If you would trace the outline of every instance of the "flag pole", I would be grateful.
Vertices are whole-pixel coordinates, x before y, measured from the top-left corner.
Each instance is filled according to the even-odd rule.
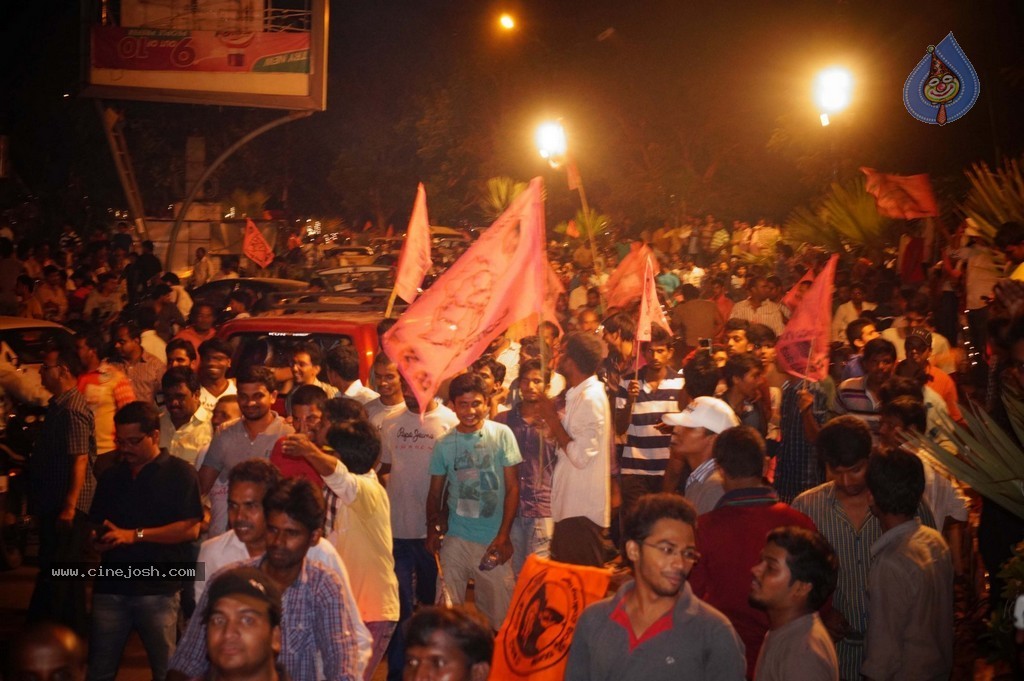
[[[397,285],[392,289],[387,305],[385,313],[385,318],[390,318],[393,308],[395,302],[397,297]]]

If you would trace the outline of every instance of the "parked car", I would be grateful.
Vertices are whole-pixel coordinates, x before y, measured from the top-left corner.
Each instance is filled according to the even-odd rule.
[[[21,566],[31,524],[28,503],[28,469],[34,443],[44,422],[47,393],[42,389],[39,372],[44,353],[51,344],[69,349],[73,347],[74,335],[69,329],[51,322],[17,317],[0,316],[0,421],[0,569],[12,569]]]
[[[222,311],[228,306],[231,293],[239,289],[247,289],[257,297],[251,314],[256,314],[266,311],[270,305],[267,296],[271,293],[302,292],[308,288],[308,282],[296,279],[287,279],[264,277],[242,277],[231,279],[225,279],[209,282],[197,288],[191,293],[195,302],[206,302],[212,304]]]

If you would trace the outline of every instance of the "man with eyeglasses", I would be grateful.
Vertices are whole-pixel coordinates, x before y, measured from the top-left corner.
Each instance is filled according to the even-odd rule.
[[[89,516],[95,530],[95,546],[101,555],[101,571],[154,568],[161,573],[194,565],[191,544],[198,536],[203,512],[195,466],[160,449],[160,415],[155,405],[137,400],[119,409],[114,418],[116,443],[120,460],[100,476]],[[89,658],[89,680],[112,681],[116,674],[131,630],[137,630],[147,652],[153,680],[163,681],[167,674],[168,661],[175,648],[181,579],[170,577],[132,579],[114,576],[108,578],[98,577],[94,586]]]
[[[77,389],[77,377],[84,371],[76,354],[53,349],[45,352],[40,370],[42,384],[52,395],[31,462],[31,503],[40,525],[39,570],[29,609],[29,621],[45,620],[58,621],[76,630],[79,635],[85,635],[87,618],[85,581],[52,581],[50,569],[54,561],[80,561],[84,559],[88,529],[86,516],[95,486],[92,467],[96,452],[93,413],[84,397]]]
[[[696,514],[692,505],[676,494],[660,493],[641,497],[626,521],[624,529],[625,555],[632,566],[633,580],[623,585],[613,597],[590,605],[580,616],[571,646],[565,676],[566,681],[654,681],[688,678],[735,680],[744,678],[745,665],[743,644],[726,617],[693,594],[686,577],[700,557],[696,547]]]
[[[721,473],[724,494],[714,509],[698,517],[699,540],[697,545],[703,557],[690,574],[689,582],[696,595],[725,614],[735,627],[745,646],[748,672],[752,674],[761,646],[770,623],[764,611],[757,609],[748,602],[752,568],[757,564],[768,532],[776,528],[790,525],[812,530],[816,529],[812,519],[781,502],[776,492],[762,480],[767,460],[765,442],[758,432],[749,426],[739,426],[721,432],[713,446],[713,456]]]

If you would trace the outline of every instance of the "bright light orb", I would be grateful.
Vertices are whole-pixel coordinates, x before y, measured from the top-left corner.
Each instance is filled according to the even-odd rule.
[[[550,122],[540,125],[537,131],[536,138],[538,149],[543,159],[554,160],[564,156],[567,150],[567,142],[565,132],[563,127],[560,123],[554,122]]]
[[[843,110],[850,104],[853,81],[851,74],[847,70],[840,68],[830,68],[820,73],[815,82],[815,99],[820,109],[827,113],[833,113]]]
[[[509,14],[505,13],[500,16],[499,21],[500,26],[505,30],[513,30],[515,27],[515,19]]]

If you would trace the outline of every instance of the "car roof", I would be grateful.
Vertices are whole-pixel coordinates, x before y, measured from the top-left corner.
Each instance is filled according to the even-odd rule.
[[[349,311],[344,312],[304,312],[282,315],[264,315],[241,319],[230,320],[219,327],[218,336],[225,337],[240,333],[321,333],[342,332],[353,327],[375,326],[384,318],[383,311]]]
[[[58,329],[68,333],[73,333],[71,330],[59,324],[45,320],[13,316],[0,316],[0,330],[28,328],[43,328]]]

